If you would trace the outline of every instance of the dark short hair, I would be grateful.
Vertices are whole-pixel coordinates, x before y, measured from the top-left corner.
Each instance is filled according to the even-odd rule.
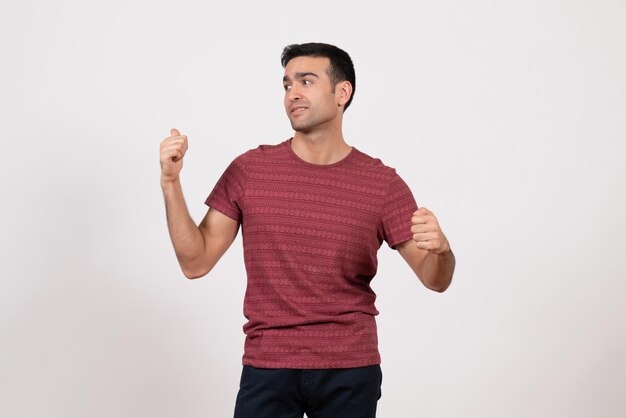
[[[352,101],[356,88],[355,73],[353,63],[349,55],[341,49],[333,45],[322,43],[305,43],[303,44],[294,44],[286,46],[283,50],[281,57],[281,65],[286,68],[287,63],[294,58],[302,56],[321,57],[329,58],[330,63],[328,73],[334,90],[337,83],[343,81],[349,81],[352,86],[352,93],[350,98],[344,108],[344,113]]]

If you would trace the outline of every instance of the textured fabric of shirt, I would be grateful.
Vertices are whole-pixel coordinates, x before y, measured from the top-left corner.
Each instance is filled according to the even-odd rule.
[[[238,156],[229,164],[206,199],[205,204],[240,222],[247,280],[243,311],[247,322],[243,327],[246,337],[242,361],[244,365],[265,368],[346,368],[380,364],[375,316],[379,313],[375,306],[376,295],[369,285],[377,271],[377,252],[384,240],[393,249],[397,244],[412,239],[411,217],[418,208],[411,190],[395,170],[354,147],[346,157],[332,164],[323,165],[306,162],[293,151],[290,138],[278,144],[261,145]]]

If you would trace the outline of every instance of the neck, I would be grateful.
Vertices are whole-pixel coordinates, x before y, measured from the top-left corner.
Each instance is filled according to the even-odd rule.
[[[299,157],[308,162],[321,165],[332,164],[343,159],[349,154],[352,149],[345,141],[340,126],[339,129],[305,132],[296,131],[291,144],[293,150]]]

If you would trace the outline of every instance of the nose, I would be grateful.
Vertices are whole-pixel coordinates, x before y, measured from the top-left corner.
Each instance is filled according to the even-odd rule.
[[[292,85],[290,89],[287,92],[287,98],[289,102],[292,102],[301,98],[301,94],[298,89],[294,86]]]

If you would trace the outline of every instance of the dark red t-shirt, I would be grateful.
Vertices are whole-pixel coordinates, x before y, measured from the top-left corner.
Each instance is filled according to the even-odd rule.
[[[377,251],[385,240],[390,248],[412,238],[411,217],[418,207],[410,189],[394,169],[355,148],[343,159],[332,164],[322,165],[305,162],[292,150],[291,138],[275,145],[261,145],[238,156],[230,163],[207,198],[205,204],[240,222],[241,226],[247,282],[244,304],[244,315],[249,321],[242,327],[246,335],[243,364],[264,368],[345,368],[380,364],[375,316],[379,313],[374,304],[376,296],[369,284],[377,272]]]

